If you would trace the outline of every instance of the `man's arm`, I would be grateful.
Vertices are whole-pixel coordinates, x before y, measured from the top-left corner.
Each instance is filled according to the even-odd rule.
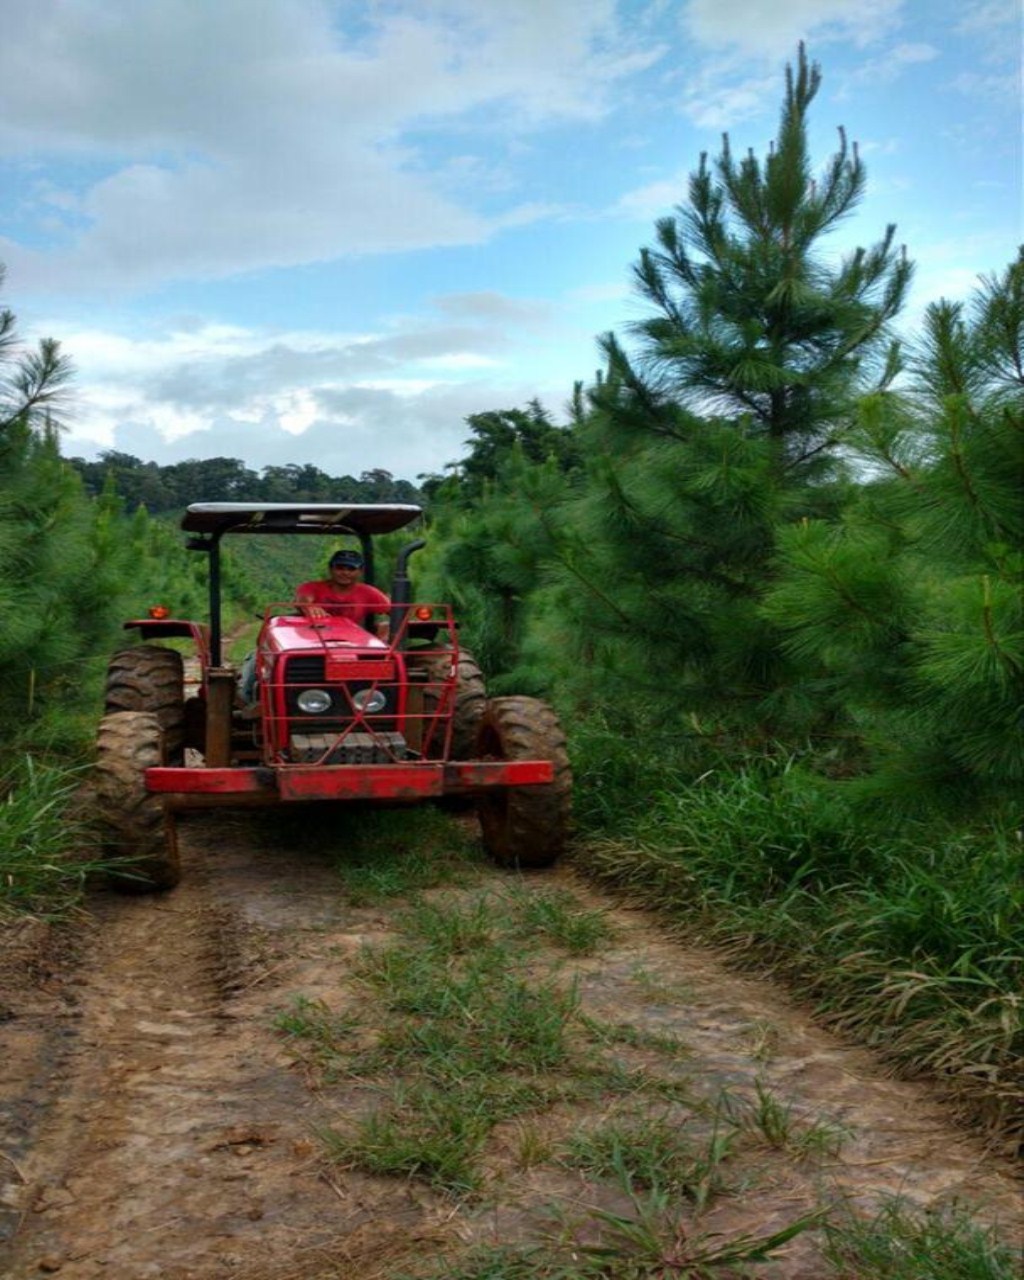
[[[296,590],[296,600],[305,615],[310,618],[323,619],[329,616],[327,611],[321,604],[317,603],[313,590],[313,584],[305,583]]]
[[[378,588],[370,588],[375,592],[376,600],[372,602],[371,607],[373,615],[373,633],[381,640],[387,642],[390,636],[390,612],[391,603],[390,598]]]

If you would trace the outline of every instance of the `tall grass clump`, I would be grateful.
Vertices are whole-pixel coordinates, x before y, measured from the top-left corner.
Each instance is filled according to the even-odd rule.
[[[641,716],[638,721],[616,720],[596,711],[567,724],[574,775],[573,805],[576,822],[582,829],[610,834],[629,830],[633,821],[644,813],[653,797],[684,789],[710,767],[711,754],[707,743],[685,723],[670,730],[654,727]]]
[[[999,1243],[990,1230],[977,1225],[961,1213],[924,1214],[896,1201],[887,1202],[872,1218],[840,1217],[825,1223],[825,1255],[830,1265],[829,1275],[844,1280],[917,1280],[925,1276],[940,1280],[1012,1280],[1020,1275],[1020,1252]]]
[[[696,935],[729,951],[738,964],[776,972],[812,994],[826,1018],[883,1049],[910,1071],[928,1071],[943,1077],[976,1102],[998,1128],[1018,1125],[1024,1092],[1024,844],[1005,823],[970,828],[937,819],[892,821],[866,811],[853,787],[816,774],[800,763],[758,761],[739,768],[709,772],[690,785],[646,793],[643,810],[634,805],[614,836],[596,834],[583,845],[583,862],[599,875],[685,922]]]
[[[95,843],[85,818],[79,815],[74,800],[81,785],[81,770],[38,763],[27,757],[0,776],[0,919],[24,913],[58,918],[79,902],[87,876],[101,866],[95,854]]]

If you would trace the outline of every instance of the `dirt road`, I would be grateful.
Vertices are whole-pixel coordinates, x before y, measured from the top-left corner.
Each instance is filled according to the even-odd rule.
[[[217,815],[183,823],[187,875],[177,891],[148,899],[97,893],[73,956],[58,937],[28,926],[8,944],[0,1077],[0,1242],[12,1280],[58,1273],[63,1280],[244,1277],[254,1280],[392,1277],[468,1243],[500,1244],[534,1233],[550,1204],[617,1206],[622,1200],[557,1154],[572,1132],[624,1106],[621,1094],[560,1103],[493,1128],[482,1159],[482,1181],[470,1196],[412,1177],[373,1176],[351,1161],[326,1162],[320,1132],[372,1107],[381,1090],[323,1069],[274,1023],[298,996],[312,1008],[367,1010],[351,979],[360,955],[393,939],[403,901],[353,906],[328,858],[301,852],[301,839],[268,838],[258,818]],[[819,1030],[775,989],[726,972],[711,955],[669,941],[648,916],[616,906],[565,870],[526,878],[526,895],[559,886],[586,910],[607,912],[613,937],[593,954],[557,960],[559,981],[572,980],[585,1016],[616,1031],[617,1066],[641,1076],[685,1080],[703,1103],[729,1096],[750,1121],[756,1098],[770,1098],[788,1127],[773,1143],[763,1122],[742,1127],[719,1193],[701,1204],[701,1231],[766,1233],[824,1202],[867,1205],[884,1193],[901,1194],[920,1207],[964,1203],[980,1221],[998,1221],[1011,1237],[1020,1227],[1020,1182],[951,1119],[927,1086],[892,1081],[872,1058]],[[807,1278],[824,1275],[811,1234],[796,1239],[762,1274]],[[468,886],[430,891],[443,905],[445,893],[501,896],[509,877],[479,868]],[[810,1132],[836,1136],[812,1149],[789,1138]],[[663,1116],[677,1103],[667,1086],[658,1095]]]

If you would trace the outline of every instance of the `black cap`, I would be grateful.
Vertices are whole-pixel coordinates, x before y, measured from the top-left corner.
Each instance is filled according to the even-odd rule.
[[[335,552],[331,557],[329,561],[329,567],[341,566],[355,568],[359,568],[363,567],[364,562],[362,554],[358,551],[353,549],[342,549]]]

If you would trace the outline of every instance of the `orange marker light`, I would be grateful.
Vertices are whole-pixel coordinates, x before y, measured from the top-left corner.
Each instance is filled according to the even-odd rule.
[[[414,612],[415,619],[424,621],[430,620],[432,616],[432,608],[425,606],[418,606]]]
[[[148,612],[149,617],[156,620],[167,619],[170,615],[170,609],[165,605],[156,605],[149,607]]]

